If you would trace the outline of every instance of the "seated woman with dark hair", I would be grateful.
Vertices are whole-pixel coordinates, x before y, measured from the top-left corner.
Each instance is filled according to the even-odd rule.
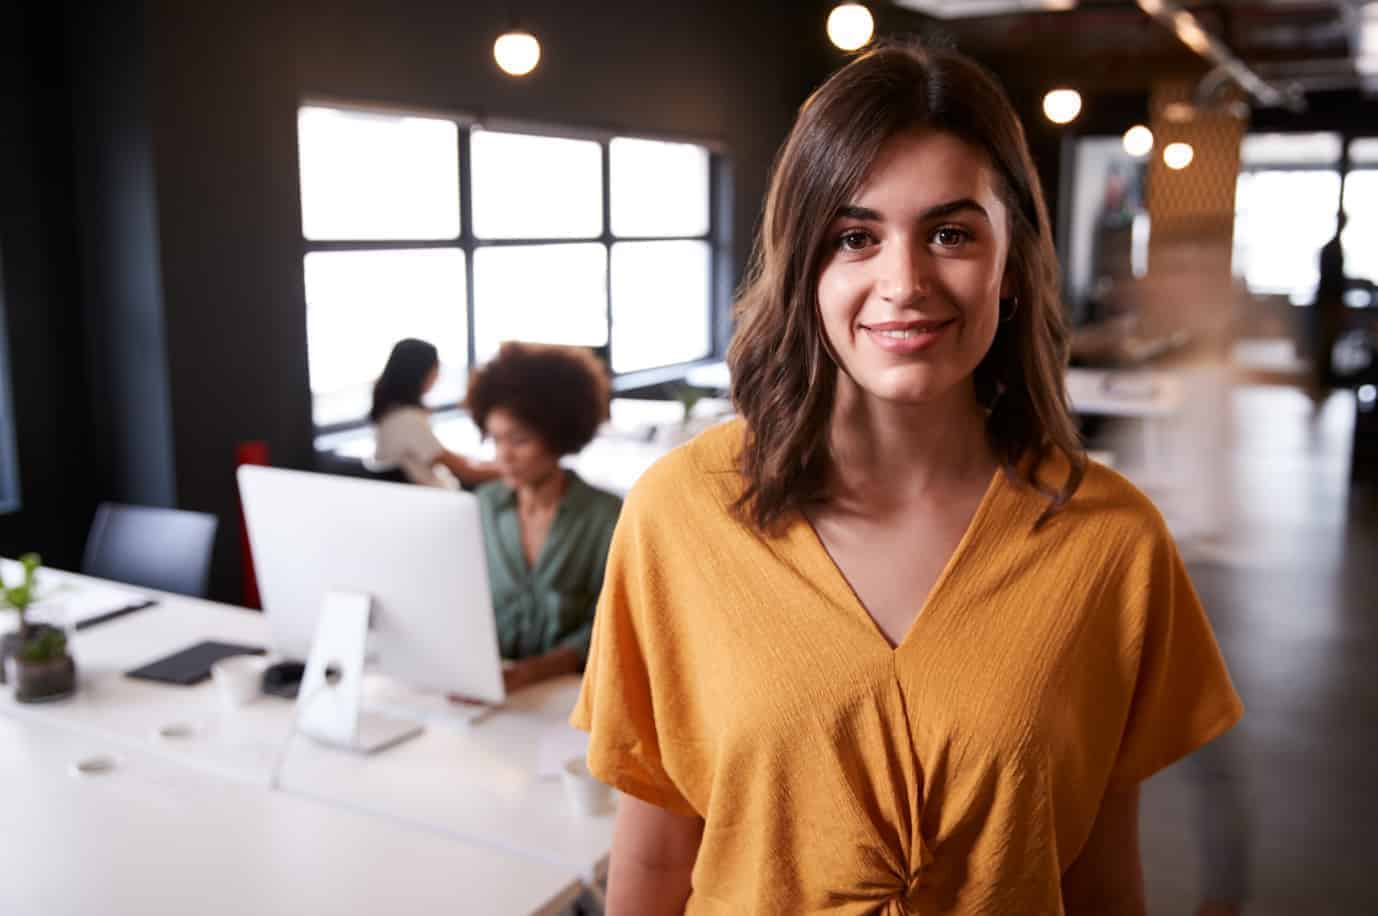
[[[422,396],[434,386],[438,377],[440,364],[436,346],[422,340],[407,337],[394,345],[382,374],[375,384],[370,419],[376,425],[375,466],[399,467],[410,482],[424,485],[453,487],[453,478],[470,487],[498,476],[492,464],[474,461],[445,448],[431,429],[428,412],[422,405]]]
[[[600,593],[609,546],[622,501],[616,496],[593,487],[558,462],[589,444],[609,410],[609,383],[601,364],[586,350],[515,343],[504,344],[495,358],[473,375],[466,402],[479,429],[494,440],[499,479],[478,488],[493,599],[507,688],[513,690],[549,678],[582,671],[588,653],[595,606]]]

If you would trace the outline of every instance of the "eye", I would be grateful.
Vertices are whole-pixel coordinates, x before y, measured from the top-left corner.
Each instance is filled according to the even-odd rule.
[[[932,238],[939,246],[946,248],[955,248],[970,240],[971,236],[967,230],[956,226],[944,226],[935,231]]]
[[[847,251],[860,251],[872,244],[874,240],[869,232],[859,229],[851,229],[842,233],[837,240],[837,247]]]

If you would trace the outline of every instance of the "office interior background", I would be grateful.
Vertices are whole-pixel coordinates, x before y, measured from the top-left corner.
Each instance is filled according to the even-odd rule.
[[[208,595],[235,605],[248,601],[235,467],[249,443],[279,467],[339,472],[367,440],[367,393],[395,339],[419,335],[440,346],[445,372],[430,401],[440,419],[456,415],[469,371],[508,338],[592,346],[608,361],[618,399],[672,402],[692,373],[721,362],[732,331],[732,296],[747,263],[773,157],[804,97],[849,56],[828,37],[830,3],[802,0],[234,3],[8,1],[0,17],[0,555],[37,551],[56,569],[78,569],[96,505],[106,501],[197,510],[219,518]],[[1372,660],[1378,649],[1378,3],[1356,0],[873,0],[874,32],[954,45],[998,75],[1022,117],[1056,225],[1076,362],[1134,385],[1177,385],[1172,413],[1151,433],[1132,415],[1089,406],[1083,419],[1087,442],[1155,497],[1175,528],[1248,711],[1223,764],[1165,772],[1146,790],[1145,865],[1152,913],[1195,912],[1213,867],[1240,874],[1242,913],[1378,912],[1366,827],[1378,817],[1371,767],[1378,745]],[[1345,303],[1327,384],[1314,383],[1318,259],[1344,211]],[[494,39],[514,27],[538,37],[541,59],[527,76],[510,76],[494,63]],[[607,435],[653,440],[668,413],[652,411]]]

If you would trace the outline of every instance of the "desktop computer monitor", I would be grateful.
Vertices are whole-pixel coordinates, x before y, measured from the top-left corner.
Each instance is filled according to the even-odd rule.
[[[416,690],[453,693],[491,704],[503,703],[504,688],[478,502],[472,494],[434,488],[256,466],[241,466],[237,475],[263,608],[269,624],[272,650],[281,657],[307,659],[326,595],[333,592],[355,593],[372,599],[367,643],[371,669]]]

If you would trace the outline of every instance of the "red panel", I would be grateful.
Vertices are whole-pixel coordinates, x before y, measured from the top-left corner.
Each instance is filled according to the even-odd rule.
[[[261,605],[250,544],[241,501],[239,506],[240,522],[241,566],[243,573],[243,589],[241,601],[245,607],[259,609]],[[269,452],[267,443],[259,440],[240,443],[236,448],[235,459],[236,467],[243,465],[269,465]]]

